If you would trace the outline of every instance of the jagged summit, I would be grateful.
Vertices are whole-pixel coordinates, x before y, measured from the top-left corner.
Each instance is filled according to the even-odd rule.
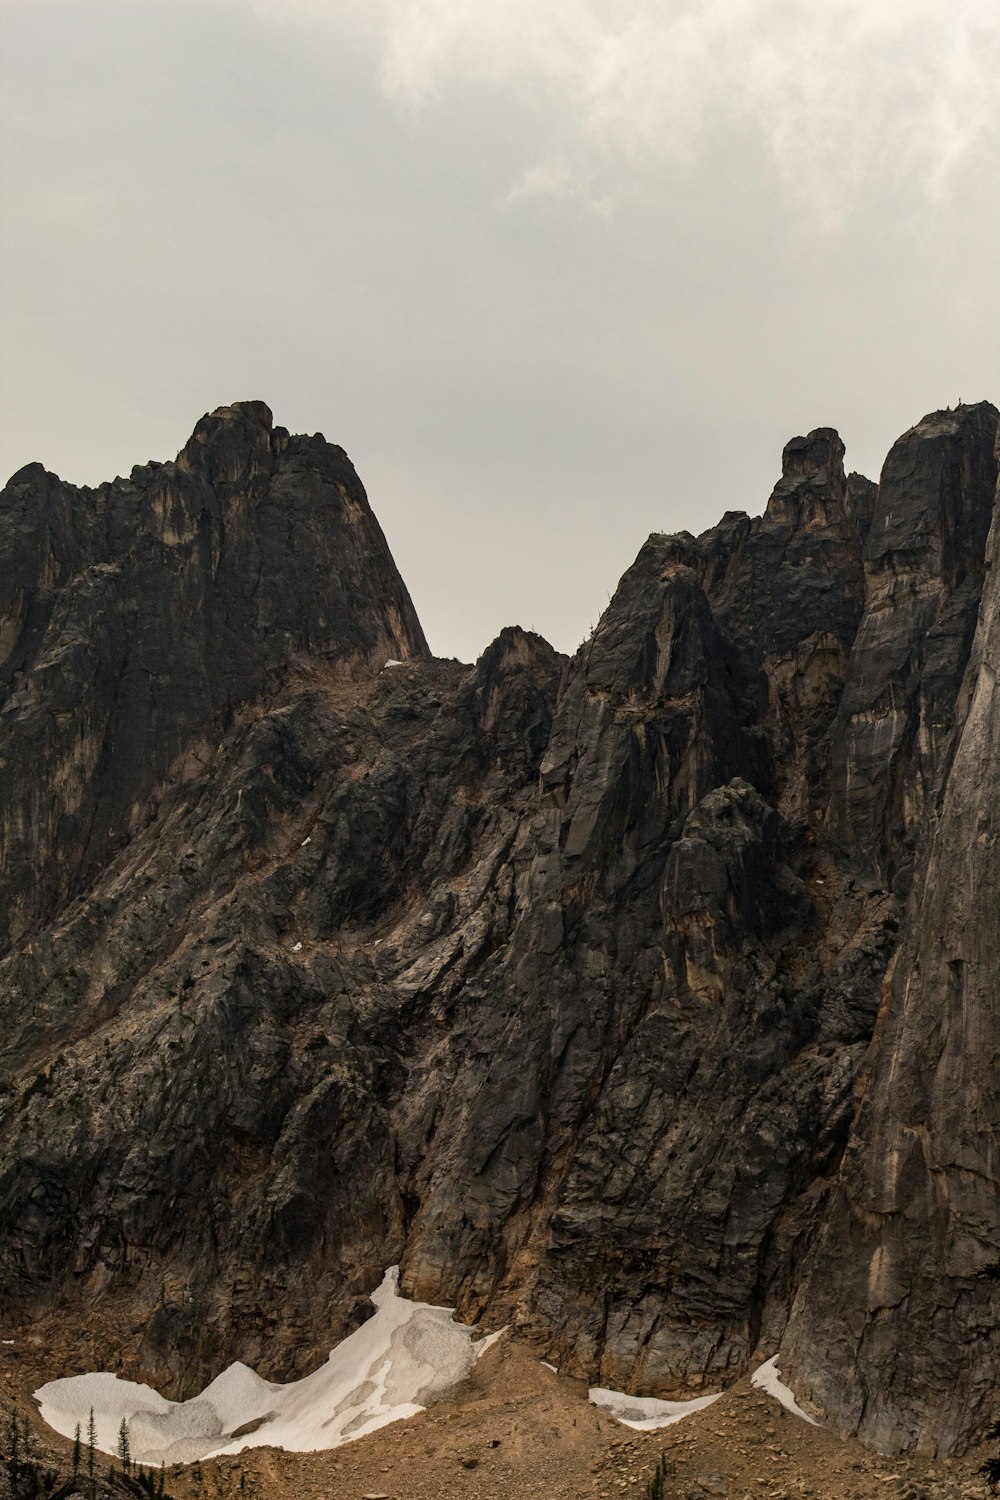
[[[272,426],[268,407],[255,401],[222,408],[201,419],[175,463],[144,467],[97,490],[80,490],[33,466],[20,472],[0,497],[0,707],[4,748],[0,774],[0,819],[11,898],[0,915],[0,932],[27,936],[37,918],[49,915],[145,823],[161,798],[203,758],[238,713],[303,654],[350,676],[392,658],[427,657],[428,651],[416,614],[350,460],[320,437],[292,438]],[[26,813],[24,767],[39,768]]]
[[[341,449],[274,428],[263,404],[241,403],[204,418],[176,461],[83,493],[30,466],[0,495],[0,1309],[10,1319],[74,1326],[74,1357],[188,1395],[234,1358],[281,1379],[308,1370],[358,1317],[387,1264],[400,1262],[404,1292],[515,1329],[555,1363],[604,1387],[672,1397],[726,1384],[781,1349],[781,1370],[810,1411],[885,1448],[960,1448],[981,1428],[1000,1371],[989,1287],[975,1272],[1000,1251],[993,1059],[997,1050],[994,690],[996,575],[986,551],[997,483],[997,410],[986,403],[928,416],[895,443],[877,484],[843,471],[843,447],[831,428],[791,441],[765,514],[731,513],[704,535],[649,538],[590,638],[569,662],[527,631],[505,630],[473,666],[433,660],[358,479]]]
[[[812,431],[806,436],[793,438],[785,446],[782,453],[782,477],[785,482],[828,475],[835,483],[844,481],[843,461],[845,452],[844,444],[834,428],[820,428]]]

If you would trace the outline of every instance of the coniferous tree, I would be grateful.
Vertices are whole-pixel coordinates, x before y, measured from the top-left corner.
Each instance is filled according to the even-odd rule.
[[[977,1470],[986,1480],[994,1494],[1000,1489],[1000,1456],[989,1457]],[[1000,1257],[982,1267],[979,1275],[992,1281],[1000,1281]],[[1000,1443],[1000,1421],[995,1421],[986,1432],[985,1437],[987,1441]]]
[[[991,1457],[980,1466],[978,1472],[986,1479],[990,1486],[991,1492],[995,1494],[1000,1488],[1000,1457]],[[1000,1443],[1000,1421],[996,1421],[987,1431],[985,1436],[988,1441]]]
[[[96,1494],[95,1467],[95,1452],[97,1441],[96,1425],[93,1407],[90,1407],[88,1423],[88,1441],[87,1464],[89,1484],[89,1494],[90,1500],[95,1500]]]
[[[129,1435],[127,1419],[123,1416],[119,1430],[118,1445],[118,1454],[123,1474],[129,1475],[131,1465]]]
[[[82,1446],[81,1439],[81,1426],[78,1420],[75,1426],[72,1456],[72,1475],[75,1480],[79,1472],[81,1461]]]
[[[664,1500],[665,1494],[664,1484],[666,1479],[672,1471],[665,1454],[661,1454],[653,1478],[648,1482],[646,1494],[648,1500]]]
[[[9,1425],[8,1438],[9,1455],[8,1460],[8,1475],[12,1494],[16,1495],[21,1475],[20,1454],[20,1436],[16,1411],[12,1408]]]

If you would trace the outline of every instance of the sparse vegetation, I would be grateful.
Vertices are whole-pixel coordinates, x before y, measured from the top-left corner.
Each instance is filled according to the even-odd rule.
[[[979,1467],[978,1471],[986,1480],[990,1487],[992,1493],[996,1494],[1000,1488],[1000,1457],[995,1456],[989,1458]],[[987,1441],[1000,1443],[1000,1420],[992,1424],[985,1434]]]
[[[977,1472],[987,1481],[993,1494],[1000,1490],[1000,1454],[987,1459],[979,1468]],[[982,1267],[979,1273],[980,1276],[992,1281],[1000,1281],[1000,1258],[996,1258]],[[1000,1444],[1000,1420],[996,1420],[988,1429],[985,1435],[987,1441]]]
[[[130,1442],[127,1419],[123,1415],[119,1431],[118,1446],[118,1455],[123,1474],[129,1474],[131,1470]]]
[[[646,1500],[665,1500],[666,1491],[664,1487],[667,1478],[671,1477],[674,1471],[674,1465],[668,1461],[665,1454],[661,1454],[652,1478],[647,1484],[646,1493]]]
[[[64,1069],[67,1064],[65,1055],[61,1052],[51,1064],[47,1070],[40,1070],[32,1081],[22,1093],[20,1100],[20,1108],[25,1108],[32,1098],[38,1096],[49,1097],[57,1073]]]
[[[92,1411],[88,1425],[86,1449],[83,1443],[79,1423],[74,1436],[70,1470],[68,1475],[37,1460],[33,1453],[30,1429],[27,1421],[12,1410],[0,1429],[0,1500],[67,1500],[82,1493],[89,1500],[171,1500],[165,1490],[165,1469],[146,1469],[133,1463],[130,1456],[127,1423],[123,1422],[119,1442],[120,1473],[110,1468],[103,1480],[96,1474],[96,1427]]]

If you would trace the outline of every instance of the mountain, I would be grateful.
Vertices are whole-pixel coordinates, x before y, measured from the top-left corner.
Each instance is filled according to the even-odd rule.
[[[1000,1375],[999,1309],[977,1270],[1000,1251],[996,874],[1000,738],[994,687],[1000,622],[990,529],[997,489],[998,410],[986,403],[930,414],[895,443],[877,484],[843,470],[844,446],[831,428],[791,441],[763,516],[731,512],[704,535],[650,536],[590,638],[570,661],[524,630],[506,629],[473,666],[433,659],[357,476],[341,449],[275,428],[263,403],[241,403],[205,416],[176,460],[82,491],[30,465],[0,495],[0,1313],[70,1338],[74,1355],[186,1396],[236,1358],[277,1379],[303,1373],[371,1309],[366,1296],[399,1261],[404,1292],[496,1327],[508,1321],[543,1355],[602,1386],[669,1396],[727,1384],[781,1347],[783,1377],[834,1426],[885,1450],[958,1451],[982,1431]]]

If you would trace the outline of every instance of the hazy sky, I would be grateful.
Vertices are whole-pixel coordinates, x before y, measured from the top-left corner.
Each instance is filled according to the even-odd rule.
[[[565,651],[578,645],[650,530],[705,529],[728,508],[762,509],[789,436],[829,423],[842,432],[851,465],[875,476],[890,442],[931,408],[1000,395],[1000,18],[995,0],[617,0],[0,0],[2,478],[34,458],[76,483],[94,483],[178,451],[202,411],[239,398],[262,398],[292,431],[321,431],[345,447],[360,471],[435,651],[473,659],[506,622],[535,627]]]

